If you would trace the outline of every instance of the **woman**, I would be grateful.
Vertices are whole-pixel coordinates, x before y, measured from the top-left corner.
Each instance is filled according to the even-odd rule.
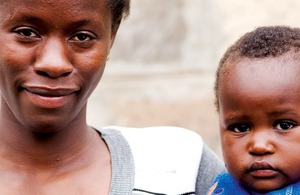
[[[202,156],[202,143],[200,137],[190,132],[176,128],[154,128],[139,130],[116,128],[104,128],[97,131],[86,124],[86,107],[88,99],[100,80],[112,45],[121,21],[129,12],[129,0],[11,0],[0,2],[0,66],[1,113],[0,122],[0,165],[1,169],[0,186],[0,194],[122,194],[140,193],[147,191],[162,193],[178,193],[194,192],[200,159],[205,160],[204,156],[209,153],[205,149]],[[159,164],[149,164],[149,162],[168,162],[168,167],[172,167],[173,162],[182,160],[179,155],[187,153],[186,150],[178,151],[176,150],[194,148],[196,145],[198,149],[192,154],[187,156],[190,161],[185,161],[167,170]],[[158,178],[147,178],[148,172],[155,173],[154,176],[169,179],[157,184]],[[205,162],[201,163],[201,170],[219,170],[215,167],[206,167]],[[198,182],[202,185],[201,177],[214,178],[213,174],[205,175],[199,173]],[[143,162],[145,156],[157,161]],[[171,135],[176,138],[165,137],[156,135]],[[178,176],[178,171],[188,172]],[[162,154],[162,150],[173,154]],[[217,163],[217,158],[212,160]],[[153,137],[154,132],[158,133]],[[185,167],[188,171],[183,171]],[[146,174],[145,169],[149,170]]]

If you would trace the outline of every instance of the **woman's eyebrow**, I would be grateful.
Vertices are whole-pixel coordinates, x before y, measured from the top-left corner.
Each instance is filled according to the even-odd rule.
[[[47,28],[47,24],[49,21],[44,20],[44,19],[37,16],[26,14],[19,14],[14,17],[10,19],[9,18],[8,23],[11,23],[11,22],[16,23],[21,23],[19,24],[26,23],[39,27],[42,27],[45,31]],[[70,20],[69,24],[65,24],[63,28],[68,31],[68,30],[85,26],[91,24],[92,26],[96,26],[98,27],[99,25],[96,20],[83,18],[84,19],[73,20],[75,21]],[[52,24],[50,25],[54,25],[56,24]],[[12,21],[10,22],[9,21],[9,20]]]
[[[11,16],[8,20],[13,20],[19,22],[29,22],[35,24],[40,25],[45,23],[44,19],[39,16],[35,16],[34,14],[22,13],[18,12],[14,14],[12,18]],[[91,19],[77,19],[79,20],[70,21],[70,25],[75,26],[82,26],[92,22],[94,21]]]

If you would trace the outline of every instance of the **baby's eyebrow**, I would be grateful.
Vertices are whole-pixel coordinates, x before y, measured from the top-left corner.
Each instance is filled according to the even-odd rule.
[[[246,115],[228,115],[230,116],[225,116],[225,121],[226,123],[230,123],[240,121],[244,121],[250,118]]]
[[[299,115],[297,114],[291,110],[289,109],[283,109],[285,110],[272,111],[268,113],[268,115],[273,116],[274,116],[287,115],[285,114],[297,116]]]

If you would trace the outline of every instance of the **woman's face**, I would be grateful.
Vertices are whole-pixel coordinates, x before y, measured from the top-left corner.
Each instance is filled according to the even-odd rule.
[[[64,128],[73,121],[85,121],[85,112],[87,99],[95,88],[101,78],[109,52],[113,42],[114,36],[111,31],[111,14],[104,1],[100,0],[10,0],[0,2],[0,66],[1,116],[4,120],[35,130],[45,129],[44,131]]]
[[[222,147],[225,162],[229,172],[243,184],[259,192],[266,192],[274,190],[290,184],[300,179],[300,169],[299,165],[300,159],[300,84],[299,86],[300,63],[299,59],[294,59],[289,55],[273,58],[268,58],[257,60],[253,59],[243,60],[236,65],[230,66],[230,73],[225,76],[220,83],[219,92],[220,116],[220,127]]]

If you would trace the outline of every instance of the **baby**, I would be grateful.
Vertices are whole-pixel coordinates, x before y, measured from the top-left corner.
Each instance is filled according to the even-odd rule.
[[[227,50],[220,62],[217,73],[215,85],[216,105],[219,115],[220,135],[224,160],[229,173],[219,175],[215,180],[208,194],[277,194],[300,194],[300,93],[300,29],[283,26],[273,26],[269,27],[261,27],[244,35]]]

